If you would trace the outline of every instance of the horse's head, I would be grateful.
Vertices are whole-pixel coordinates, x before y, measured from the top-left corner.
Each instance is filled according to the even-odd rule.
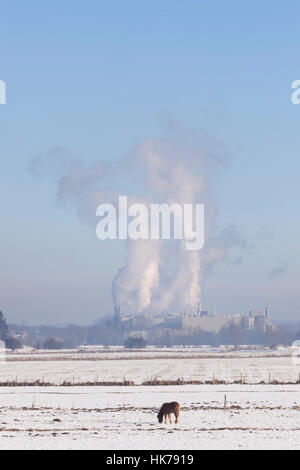
[[[162,414],[161,409],[158,414],[157,413],[157,417],[160,424],[161,423],[163,422],[163,412]]]

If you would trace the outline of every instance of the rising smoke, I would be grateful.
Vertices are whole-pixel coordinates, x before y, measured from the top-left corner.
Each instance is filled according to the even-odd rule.
[[[125,265],[119,269],[113,281],[112,292],[114,304],[121,307],[121,311],[135,313],[147,310],[155,313],[171,309],[178,312],[190,312],[195,310],[197,304],[201,299],[201,288],[204,279],[213,269],[216,264],[229,259],[229,252],[232,247],[247,248],[247,244],[234,225],[216,234],[217,209],[214,197],[214,186],[220,170],[226,166],[229,160],[229,153],[227,147],[204,132],[197,132],[183,127],[176,121],[169,119],[168,124],[171,137],[165,140],[155,139],[148,139],[140,143],[129,155],[113,164],[98,160],[88,166],[73,158],[63,149],[52,149],[50,155],[36,159],[31,162],[31,171],[37,175],[44,166],[54,162],[64,169],[58,179],[57,190],[57,199],[60,204],[70,203],[74,206],[81,221],[90,223],[96,226],[95,212],[98,205],[105,202],[116,204],[119,194],[128,194],[129,203],[140,202],[149,205],[153,203],[205,204],[205,245],[202,251],[185,251],[184,241],[146,240],[128,240]]]

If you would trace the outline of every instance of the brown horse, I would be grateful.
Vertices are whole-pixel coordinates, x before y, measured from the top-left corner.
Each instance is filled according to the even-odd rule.
[[[165,418],[165,423],[167,423],[167,416],[169,419],[171,424],[172,424],[171,415],[171,413],[174,413],[175,417],[175,423],[179,422],[178,421],[180,406],[178,402],[172,402],[168,403],[164,403],[161,408],[157,416],[158,418],[159,423],[163,423],[163,418]]]

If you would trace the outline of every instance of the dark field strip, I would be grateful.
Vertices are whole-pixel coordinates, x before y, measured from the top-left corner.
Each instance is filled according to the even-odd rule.
[[[187,381],[181,379],[173,380],[157,380],[155,379],[146,381],[141,384],[136,384],[135,382],[126,380],[122,381],[106,381],[102,382],[96,381],[79,382],[73,381],[64,381],[60,383],[48,382],[39,380],[31,381],[10,381],[0,382],[0,387],[56,387],[82,387],[105,386],[109,387],[113,386],[126,387],[136,386],[140,387],[147,386],[167,386],[198,385],[247,385],[251,386],[260,385],[300,385],[300,380],[294,381],[283,381],[271,380],[267,382],[263,381],[248,383],[245,377],[241,379],[230,381],[216,379],[204,381],[199,381],[195,380]]]
[[[245,353],[246,354],[208,354],[204,355],[200,354],[188,355],[179,353],[175,355],[145,356],[107,357],[92,356],[78,357],[74,356],[70,357],[62,356],[43,357],[42,355],[39,357],[17,357],[6,357],[5,362],[45,362],[49,361],[53,362],[58,361],[112,361],[145,360],[162,360],[171,359],[175,360],[182,359],[231,359],[261,359],[291,357],[289,353],[280,355],[272,354],[263,354],[258,356]]]

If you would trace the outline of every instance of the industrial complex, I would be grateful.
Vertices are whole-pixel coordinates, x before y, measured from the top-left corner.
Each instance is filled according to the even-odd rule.
[[[165,333],[168,331],[173,335],[198,331],[213,333],[217,334],[224,328],[232,326],[245,331],[255,330],[262,332],[273,332],[277,327],[273,325],[269,315],[268,307],[262,310],[251,310],[246,314],[235,314],[223,316],[216,314],[215,309],[211,313],[202,309],[199,305],[198,308],[194,314],[167,313],[158,315],[153,315],[149,312],[145,312],[137,315],[122,316],[119,307],[115,307],[113,321],[113,325],[117,330],[121,331],[125,334],[130,332],[130,334],[141,334],[147,337],[151,332],[160,330]]]

